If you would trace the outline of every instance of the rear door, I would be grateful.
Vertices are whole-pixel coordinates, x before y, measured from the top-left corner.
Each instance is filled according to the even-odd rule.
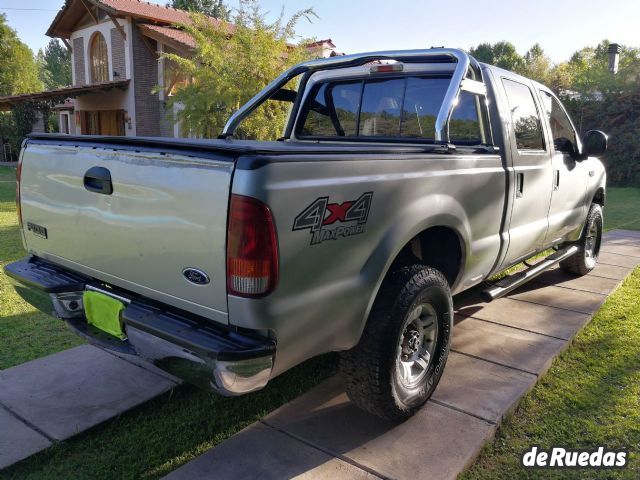
[[[579,150],[578,137],[571,121],[565,110],[557,98],[548,91],[541,88],[540,95],[545,114],[546,125],[551,139],[553,178],[553,188],[549,210],[549,227],[545,242],[546,245],[554,244],[578,234],[586,215],[585,197],[588,180],[588,173],[585,164],[576,160],[572,152]]]
[[[509,77],[503,76],[501,80],[506,96],[508,111],[504,118],[509,124],[508,133],[512,162],[512,180],[515,186],[513,190],[512,209],[509,227],[509,246],[501,267],[506,267],[534,253],[542,247],[548,230],[548,213],[552,187],[551,154],[544,138],[540,110],[535,99],[531,82],[519,77]]]

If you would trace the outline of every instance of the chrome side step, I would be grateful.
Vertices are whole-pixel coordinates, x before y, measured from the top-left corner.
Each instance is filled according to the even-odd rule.
[[[508,276],[498,281],[492,286],[482,291],[481,296],[484,301],[489,302],[505,295],[531,280],[550,268],[578,252],[578,246],[572,246],[565,249],[555,252],[542,261],[531,267],[526,270]]]

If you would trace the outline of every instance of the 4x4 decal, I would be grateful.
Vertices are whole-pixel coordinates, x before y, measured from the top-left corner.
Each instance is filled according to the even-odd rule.
[[[372,200],[373,192],[365,192],[358,199],[341,203],[329,203],[329,197],[319,197],[301,212],[294,220],[293,231],[309,229],[311,234],[311,245],[315,245],[328,240],[332,240],[364,233]],[[336,223],[347,224],[349,225],[336,225]]]

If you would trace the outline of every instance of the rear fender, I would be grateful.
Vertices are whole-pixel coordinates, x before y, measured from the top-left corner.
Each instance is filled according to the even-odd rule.
[[[373,283],[374,286],[361,322],[357,342],[363,330],[374,302],[378,294],[380,287],[390,268],[400,252],[415,236],[432,227],[448,227],[457,233],[460,243],[462,255],[462,266],[455,283],[451,286],[453,290],[459,284],[464,275],[467,253],[470,249],[470,233],[469,222],[465,211],[459,203],[452,197],[446,195],[438,194],[418,199],[397,215],[395,221],[391,223],[385,234],[366,262],[362,270],[362,275],[367,283]]]

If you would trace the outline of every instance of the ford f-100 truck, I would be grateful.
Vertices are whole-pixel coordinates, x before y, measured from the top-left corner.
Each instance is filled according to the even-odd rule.
[[[381,417],[406,419],[430,397],[443,373],[451,341],[453,316],[452,295],[480,284],[487,300],[500,297],[556,263],[580,276],[594,268],[601,247],[606,171],[597,157],[606,150],[607,136],[591,130],[581,139],[561,102],[547,87],[511,72],[480,63],[460,49],[434,49],[368,53],[310,61],[287,70],[231,117],[218,139],[206,140],[32,134],[24,143],[17,175],[17,203],[27,257],[4,268],[22,297],[68,323],[78,334],[100,347],[137,355],[182,378],[227,395],[237,395],[263,388],[270,379],[313,356],[339,350],[347,392],[355,404]],[[243,120],[266,101],[291,102],[291,112],[281,139],[270,143],[237,139]],[[528,269],[487,285],[495,274],[551,248],[551,254]]]

